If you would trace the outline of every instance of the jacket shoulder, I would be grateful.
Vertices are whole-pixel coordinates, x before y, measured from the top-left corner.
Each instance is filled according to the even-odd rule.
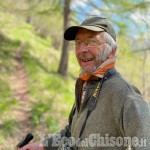
[[[122,93],[127,94],[127,93],[130,94],[128,93],[139,96],[141,97],[141,93],[139,89],[134,85],[130,83],[125,79],[124,79],[120,73],[118,71],[114,76],[106,81],[105,85],[104,85],[106,89],[107,89],[111,92],[112,91],[113,93],[124,94]]]

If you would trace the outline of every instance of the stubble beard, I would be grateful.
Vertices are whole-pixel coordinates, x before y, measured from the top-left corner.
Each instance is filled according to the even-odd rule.
[[[92,67],[86,71],[85,71],[81,68],[80,68],[83,74],[91,74],[101,65],[103,61],[102,62],[103,55],[104,54],[99,51],[98,55],[95,59],[96,64],[94,66],[90,66]]]

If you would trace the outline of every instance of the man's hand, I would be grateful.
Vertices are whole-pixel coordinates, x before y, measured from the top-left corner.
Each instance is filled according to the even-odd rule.
[[[32,143],[28,144],[18,150],[44,150],[43,145],[41,144],[35,143]]]

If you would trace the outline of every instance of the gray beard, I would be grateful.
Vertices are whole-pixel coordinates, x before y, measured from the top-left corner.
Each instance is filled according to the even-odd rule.
[[[82,67],[81,69],[83,74],[91,74],[103,63],[102,59],[102,55],[98,54],[100,55],[96,57],[98,58],[96,58],[98,63],[92,67],[91,68],[90,70],[85,72],[85,71],[82,70]]]
[[[110,52],[110,48],[109,50],[108,47],[105,47],[103,51],[101,53],[99,50],[99,53],[97,57],[96,56],[97,64],[90,69],[90,71],[84,72],[82,69],[81,67],[81,69],[83,74],[87,74],[87,73],[91,74],[105,61],[106,61]]]

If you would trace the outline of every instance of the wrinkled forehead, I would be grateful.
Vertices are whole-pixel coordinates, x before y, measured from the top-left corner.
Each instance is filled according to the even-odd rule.
[[[102,35],[102,31],[100,31],[98,32],[86,29],[80,28],[77,33],[75,38],[76,40],[79,39],[83,39],[95,37],[100,37]]]

